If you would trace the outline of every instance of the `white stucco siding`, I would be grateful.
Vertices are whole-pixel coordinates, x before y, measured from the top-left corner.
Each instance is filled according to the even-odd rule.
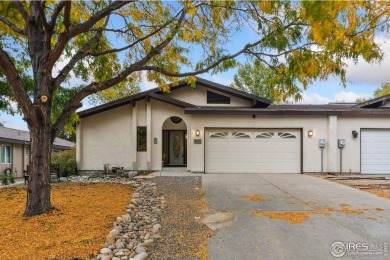
[[[205,129],[212,128],[241,128],[288,129],[302,129],[302,147],[304,155],[303,158],[303,172],[320,172],[321,168],[321,156],[320,158],[321,151],[318,146],[318,138],[323,138],[327,133],[327,116],[320,116],[316,117],[312,116],[302,116],[298,117],[284,116],[256,116],[254,119],[251,115],[245,116],[208,116],[192,115],[192,138],[191,142],[192,164],[191,170],[195,172],[203,172],[205,167],[204,162],[204,147],[205,139],[204,137]],[[193,144],[193,138],[202,139],[202,144]],[[313,137],[308,137],[307,132],[312,129],[315,133]],[[324,158],[324,171],[327,171],[326,164],[327,157],[325,153]],[[196,138],[195,133],[197,129],[201,131],[200,136]]]
[[[164,95],[198,106],[220,106],[224,107],[228,106],[239,107],[251,107],[251,102],[246,100],[241,99],[215,90],[208,90],[225,96],[230,97],[230,104],[207,104],[207,88],[198,85],[194,90],[190,86],[180,88],[173,91],[169,93],[165,93]]]
[[[78,168],[81,170],[103,170],[103,165],[107,163],[111,166],[116,166],[123,167],[126,169],[130,169],[133,167],[130,159],[131,147],[131,117],[132,113],[130,105],[126,105],[97,114],[88,117],[82,118],[79,129],[80,141],[80,147],[81,147],[79,164]]]
[[[191,120],[192,116],[185,114],[182,108],[165,103],[157,100],[151,99],[152,115],[152,152],[152,167],[151,165],[152,170],[160,170],[162,163],[162,133],[164,122],[172,116],[176,116],[182,118],[186,126],[187,131],[190,131],[191,127]],[[187,169],[190,170],[191,168],[191,163],[189,159],[192,151],[190,151],[189,143],[187,143]],[[157,144],[154,144],[154,138],[157,138]],[[174,130],[173,128],[168,130]]]
[[[361,145],[360,147],[361,135],[361,129],[390,129],[390,119],[386,116],[381,117],[377,116],[375,117],[339,117],[338,122],[338,138],[345,139],[346,143],[345,148],[343,148],[343,172],[361,173],[360,161]],[[357,131],[359,134],[357,138],[353,138],[352,133],[353,130]],[[338,163],[340,158],[338,154]]]
[[[205,132],[209,129],[298,129],[301,133],[301,141],[302,161],[301,166],[303,173],[321,172],[321,150],[319,146],[319,139],[327,139],[327,144],[323,154],[323,172],[340,172],[340,151],[337,145],[337,139],[345,139],[346,145],[343,151],[343,172],[360,173],[360,137],[361,129],[370,128],[377,128],[390,129],[390,120],[385,116],[376,116],[352,117],[331,115],[295,116],[258,116],[254,118],[250,115],[237,116],[225,115],[192,115],[184,113],[184,109],[152,98],[148,106],[146,100],[138,101],[134,109],[130,104],[80,119],[77,136],[77,156],[79,170],[103,170],[103,164],[108,163],[112,166],[121,166],[127,169],[148,170],[160,170],[162,158],[162,134],[164,122],[172,116],[176,116],[182,118],[185,124],[174,125],[169,122],[165,125],[165,129],[173,130],[178,128],[187,130],[187,170],[194,172],[205,172]],[[149,135],[148,152],[136,152],[136,134],[137,126],[147,126]],[[352,134],[353,130],[360,132],[358,138],[353,138]],[[310,129],[315,133],[312,137],[307,136]],[[194,144],[194,139],[201,139],[201,144]],[[196,136],[196,130],[200,130],[200,136]]]

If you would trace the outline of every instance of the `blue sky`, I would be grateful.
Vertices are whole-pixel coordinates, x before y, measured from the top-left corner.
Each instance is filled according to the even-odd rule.
[[[328,80],[315,82],[303,93],[304,99],[297,103],[308,104],[325,104],[331,102],[353,102],[358,98],[369,98],[373,96],[373,92],[384,82],[390,82],[390,42],[383,36],[379,36],[375,39],[382,47],[385,53],[384,59],[378,64],[368,64],[364,61],[360,61],[356,64],[350,61],[345,61],[348,65],[347,72],[347,86],[345,89],[340,83],[340,79],[336,77],[330,77]],[[27,130],[27,126],[20,115],[10,115],[0,111],[0,120],[5,126],[23,130]],[[255,41],[255,35],[247,32],[237,34],[226,47],[230,52],[234,52],[240,47],[247,43]],[[204,74],[198,76],[220,83],[224,85],[228,85],[232,82],[236,69],[233,69],[216,75]],[[143,91],[157,86],[155,84],[144,80],[141,85]],[[70,84],[74,84],[81,83],[80,79],[72,78]],[[83,101],[84,105],[82,109],[86,109],[91,107],[87,100]],[[245,63],[245,58],[240,56],[239,61]],[[62,68],[65,64],[60,62],[57,67]]]

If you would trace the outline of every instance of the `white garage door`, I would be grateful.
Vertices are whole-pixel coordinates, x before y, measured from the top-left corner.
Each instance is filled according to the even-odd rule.
[[[205,169],[206,173],[301,173],[301,157],[300,152],[301,146],[300,135],[300,130],[266,129],[250,129],[246,130],[240,129],[220,129],[216,130],[208,130],[206,133]]]
[[[390,174],[390,129],[366,129],[361,131],[361,174]]]

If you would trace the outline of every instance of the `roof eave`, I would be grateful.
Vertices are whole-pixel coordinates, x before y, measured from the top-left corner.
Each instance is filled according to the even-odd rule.
[[[188,107],[184,109],[186,114],[196,114],[219,115],[280,115],[292,115],[290,116],[299,115],[346,115],[350,116],[361,115],[390,115],[390,110],[373,110],[369,109],[363,110],[282,110],[260,109],[248,109],[244,108],[236,109],[220,109],[214,108],[212,109],[199,107],[191,108]]]

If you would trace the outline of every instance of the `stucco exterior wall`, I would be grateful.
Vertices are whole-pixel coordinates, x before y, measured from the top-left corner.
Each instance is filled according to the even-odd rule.
[[[80,150],[77,154],[79,155],[78,162],[78,168],[82,170],[103,170],[105,164],[109,163],[111,167],[120,166],[131,170],[133,166],[130,157],[130,153],[132,152],[131,139],[131,105],[126,105],[114,109],[88,117],[82,119],[78,127],[79,132],[78,136],[80,139],[76,141],[81,144],[77,146]]]
[[[12,157],[11,162],[10,164],[0,163],[0,172],[3,173],[6,168],[11,168],[12,170],[12,165],[13,159]],[[12,146],[14,145],[7,143],[1,143],[0,141],[0,147],[1,149],[1,145],[10,145],[12,150],[13,150]],[[0,159],[2,155],[1,152],[2,152],[0,148]],[[13,154],[12,155],[13,157]]]
[[[0,143],[0,146],[4,144],[5,145],[10,145],[12,152],[11,150],[12,155],[11,162],[10,164],[6,164],[0,163],[0,172],[3,173],[6,168],[11,168],[13,173],[15,177],[21,177],[23,176],[24,164],[24,145],[22,144],[1,143]],[[1,154],[1,149],[0,152]]]
[[[152,140],[157,137],[157,144],[152,143],[152,152],[151,156],[152,160],[151,170],[160,170],[162,163],[162,133],[164,122],[172,116],[176,116],[182,118],[186,126],[187,133],[189,133],[191,128],[191,115],[185,115],[183,109],[163,102],[151,99],[152,115]],[[187,140],[187,170],[191,171],[191,162],[190,160],[192,151],[189,146],[188,139]],[[173,128],[168,130],[174,130]]]
[[[191,142],[192,152],[192,166],[191,170],[195,172],[204,172],[204,155],[206,138],[204,138],[205,130],[212,128],[263,128],[267,129],[272,128],[297,129],[302,129],[302,148],[305,155],[303,158],[303,172],[319,172],[321,169],[321,159],[320,155],[321,151],[318,145],[318,138],[326,138],[327,118],[326,116],[315,117],[311,116],[302,117],[280,116],[275,117],[269,116],[257,116],[254,118],[251,116],[215,116],[193,115],[192,118]],[[193,138],[202,139],[202,144],[193,144]],[[308,137],[306,133],[310,130],[314,130],[314,137]],[[200,136],[197,138],[195,134],[196,130],[200,130]],[[323,160],[326,162],[327,158],[326,153]],[[327,170],[326,163],[324,165],[325,170]]]
[[[207,88],[199,85],[193,89],[190,87],[183,87],[179,89],[173,91],[169,93],[165,93],[164,95],[189,103],[194,105],[203,106],[220,106],[225,107],[223,106],[244,107],[251,107],[251,102],[233,96],[214,90],[210,90],[210,91],[226,96],[230,97],[230,104],[207,104]]]
[[[24,151],[23,146],[25,145],[19,144],[13,144],[13,157],[12,164],[13,162],[12,168],[13,172],[15,175],[15,177],[22,177],[23,173],[23,167]]]
[[[365,116],[361,117],[353,116],[320,115],[304,116],[259,116],[253,117],[249,115],[238,116],[222,115],[195,115],[185,114],[182,108],[151,98],[149,102],[145,100],[136,102],[136,106],[126,105],[81,119],[77,129],[77,161],[79,170],[103,170],[103,165],[107,163],[111,166],[121,166],[128,170],[160,170],[162,165],[162,130],[187,129],[187,170],[194,172],[205,172],[205,146],[207,141],[204,136],[206,130],[214,128],[229,128],[300,129],[302,137],[302,173],[321,173],[321,150],[319,146],[319,139],[326,139],[327,144],[323,151],[323,172],[340,172],[340,150],[337,143],[338,138],[346,139],[346,146],[343,150],[343,172],[360,173],[360,133],[363,128],[381,128],[390,129],[390,120],[385,116]],[[199,105],[206,105],[206,88],[199,86],[194,90],[186,88],[178,89],[167,95],[180,100]],[[137,152],[136,147],[137,126],[147,126],[147,152]],[[249,102],[231,96],[231,106],[249,106]],[[184,121],[179,125],[172,124],[168,119],[173,116],[181,117]],[[358,138],[353,138],[352,134],[354,130],[359,132]],[[194,139],[201,139],[201,144],[194,144]],[[313,137],[308,136],[309,129],[313,131]],[[200,130],[200,136],[196,136],[196,130]]]
[[[345,139],[346,143],[345,148],[343,148],[343,163],[342,167],[344,172],[360,173],[360,157],[361,149],[360,151],[361,131],[363,129],[390,129],[390,121],[388,117],[384,116],[380,117],[338,117],[338,138]],[[357,131],[359,134],[357,138],[353,138],[352,133],[353,130]],[[339,150],[338,152],[338,165],[339,163]]]

